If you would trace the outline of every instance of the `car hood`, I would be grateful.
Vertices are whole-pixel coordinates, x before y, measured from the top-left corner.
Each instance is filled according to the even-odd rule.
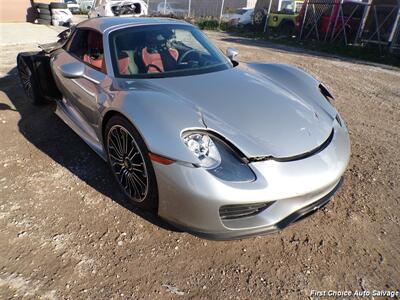
[[[289,158],[309,152],[319,147],[328,139],[332,131],[334,115],[322,106],[312,96],[312,92],[309,96],[290,90],[291,82],[281,83],[266,75],[249,68],[237,68],[200,75],[148,80],[151,88],[163,91],[173,97],[180,98],[180,102],[191,106],[203,116],[203,122],[208,129],[222,136],[233,144],[249,158],[271,156],[277,158]]]

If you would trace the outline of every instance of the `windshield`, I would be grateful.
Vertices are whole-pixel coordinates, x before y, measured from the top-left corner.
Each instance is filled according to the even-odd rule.
[[[294,11],[295,7],[295,2],[293,1],[282,1],[281,6],[281,11]]]
[[[148,25],[146,26],[134,27],[118,30],[110,34],[110,48],[114,72],[117,77],[143,78],[154,77],[162,78],[167,77],[191,75],[213,72],[233,67],[231,62],[216,48],[211,44],[202,32],[193,26],[183,25]]]

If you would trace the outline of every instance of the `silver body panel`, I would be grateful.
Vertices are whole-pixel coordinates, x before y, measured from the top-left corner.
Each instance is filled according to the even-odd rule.
[[[336,110],[319,91],[319,82],[303,71],[286,65],[257,63],[249,64],[242,63],[237,67],[222,71],[199,75],[153,79],[122,79],[114,77],[108,42],[108,33],[129,26],[144,26],[148,24],[183,23],[166,19],[140,19],[103,18],[82,22],[78,27],[90,27],[103,33],[104,53],[108,75],[85,65],[84,78],[68,79],[61,74],[60,66],[78,61],[63,49],[56,50],[51,56],[51,66],[55,81],[63,96],[57,103],[57,114],[105,160],[106,156],[103,146],[103,120],[109,112],[123,114],[138,130],[150,151],[177,161],[169,166],[153,162],[159,191],[159,215],[170,222],[212,238],[232,238],[277,230],[281,222],[296,212],[304,211],[334,192],[344,173],[350,156],[350,142],[344,122],[338,123]],[[217,133],[236,147],[249,159],[265,159],[248,164],[258,178],[252,182],[235,183],[222,181],[203,169],[190,166],[198,161],[182,142],[181,133],[189,129],[202,129]],[[236,220],[221,220],[218,209],[224,205],[277,201],[266,210],[254,216]],[[325,148],[309,156],[291,161],[290,158],[305,154],[316,149],[326,142],[333,129],[333,138]]]
[[[344,173],[350,153],[349,140],[346,128],[342,127],[335,121],[334,128],[335,132],[333,140],[324,150],[313,156],[299,160],[287,162],[280,162],[273,160],[251,163],[251,167],[257,177],[257,181],[246,183],[230,183],[221,181],[201,168],[189,168],[177,164],[170,166],[155,164],[160,196],[159,214],[166,219],[189,228],[206,236],[216,238],[224,237],[228,238],[248,235],[253,232],[275,231],[278,223],[297,211],[319,200],[336,188]],[[271,201],[277,201],[258,215],[237,220],[222,220],[219,216],[219,208],[224,205],[248,203],[261,203]]]

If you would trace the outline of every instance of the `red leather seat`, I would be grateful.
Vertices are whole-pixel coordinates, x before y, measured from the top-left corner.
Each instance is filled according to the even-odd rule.
[[[91,51],[92,49],[96,49],[101,53],[103,53],[103,47],[102,36],[100,33],[93,31],[89,31],[88,36],[88,51]],[[89,54],[84,54],[83,59],[86,62],[103,71],[105,70],[105,64],[103,67],[103,56],[97,59],[94,59],[89,56]]]
[[[130,74],[129,67],[131,60],[130,62],[130,58],[126,52],[121,52],[118,57],[118,65],[119,73],[122,75],[128,75]]]
[[[142,59],[144,64],[146,68],[148,67],[147,71],[148,73],[157,72],[164,72],[164,63],[161,56],[159,52],[152,53],[148,52],[147,47],[142,49]],[[170,55],[177,61],[179,56],[179,52],[175,49],[171,48],[169,50]],[[155,67],[151,66],[152,65],[156,66],[160,69],[158,69]]]

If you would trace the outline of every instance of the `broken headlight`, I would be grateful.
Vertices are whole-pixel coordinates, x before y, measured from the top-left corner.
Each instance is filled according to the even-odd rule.
[[[226,181],[237,182],[244,182],[253,181],[256,179],[255,175],[251,169],[235,151],[222,140],[205,132],[194,132],[183,135],[183,140],[185,144],[198,160],[197,166],[205,168],[208,172],[221,179]]]

